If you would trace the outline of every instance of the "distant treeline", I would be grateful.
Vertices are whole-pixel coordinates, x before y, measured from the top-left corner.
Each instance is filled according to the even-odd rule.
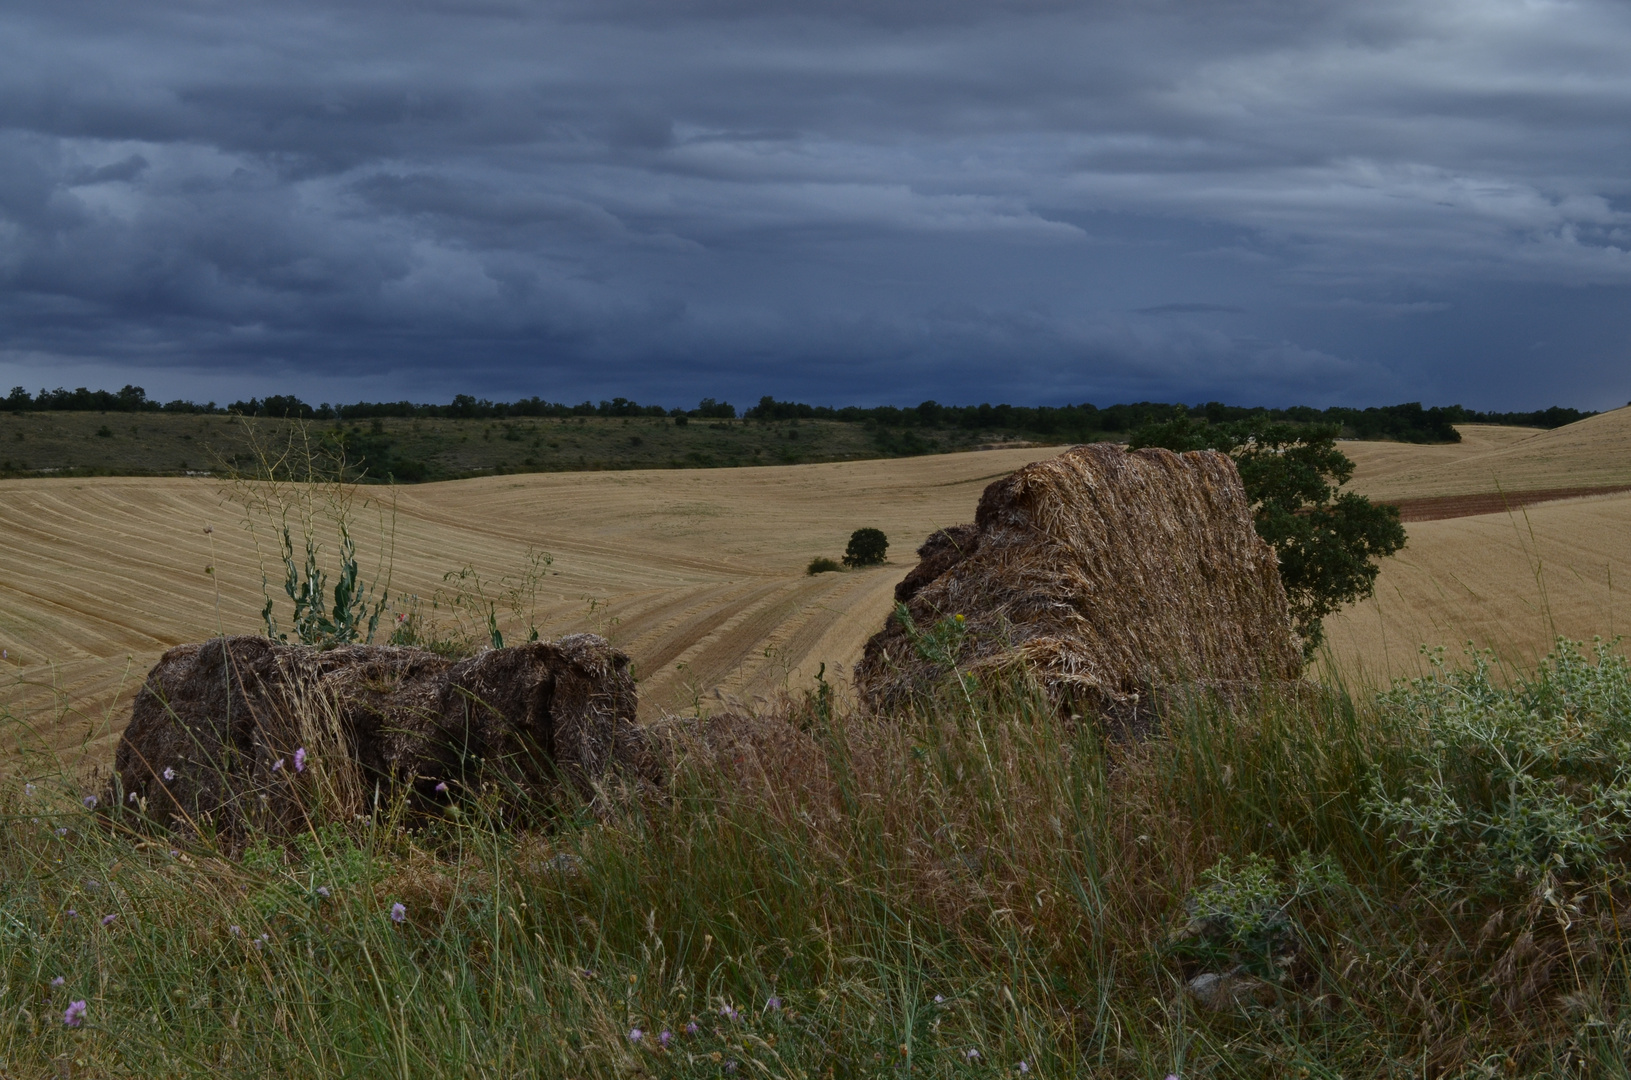
[[[1144,402],[1099,407],[1089,403],[1059,406],[970,405],[955,406],[926,401],[914,407],[830,407],[778,401],[768,395],[742,414],[747,420],[778,421],[807,419],[866,424],[881,429],[942,429],[993,430],[1078,440],[1122,433],[1184,417],[1218,423],[1258,418],[1279,422],[1337,425],[1350,437],[1418,442],[1459,442],[1454,424],[1478,423],[1555,428],[1595,414],[1558,406],[1531,412],[1482,412],[1458,406],[1424,408],[1419,402],[1361,409],[1338,407],[1245,408],[1213,402],[1198,406]],[[225,405],[178,400],[162,403],[148,398],[144,388],[128,385],[116,392],[58,388],[31,395],[20,386],[0,401],[0,411],[87,411],[219,414],[318,420],[393,418],[497,419],[531,417],[652,417],[732,419],[738,416],[735,406],[706,397],[692,410],[640,404],[623,397],[571,405],[533,397],[513,402],[496,402],[461,394],[445,405],[398,402],[363,402],[347,405],[311,405],[292,395],[274,395]]]
[[[1456,442],[1461,438],[1452,425],[1474,423],[1556,428],[1596,414],[1558,406],[1531,412],[1482,412],[1458,406],[1425,408],[1419,403],[1367,408],[1332,407],[1322,410],[1304,406],[1275,409],[1231,406],[1216,402],[1195,406],[1146,402],[1099,407],[1088,403],[1055,407],[1031,407],[1004,405],[949,406],[929,401],[914,407],[834,408],[777,401],[767,396],[744,414],[748,419],[783,420],[808,418],[870,423],[893,428],[962,428],[976,430],[1001,429],[1071,437],[1130,432],[1151,424],[1186,418],[1221,423],[1259,418],[1277,422],[1335,425],[1354,439],[1390,439],[1412,442]]]

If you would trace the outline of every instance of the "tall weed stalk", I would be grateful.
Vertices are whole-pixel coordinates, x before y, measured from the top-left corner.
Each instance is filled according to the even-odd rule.
[[[387,501],[360,495],[341,448],[328,441],[313,438],[303,422],[288,427],[284,446],[274,446],[261,439],[252,422],[244,420],[253,463],[251,470],[231,469],[230,498],[241,507],[261,571],[265,604],[261,614],[267,637],[313,645],[331,645],[373,641],[389,600],[395,536],[394,487]],[[377,560],[365,576],[352,528],[360,516],[372,513],[379,537]],[[281,566],[283,591],[292,605],[286,630],[277,615],[269,563],[273,558]],[[334,544],[332,561],[325,557],[324,543]]]

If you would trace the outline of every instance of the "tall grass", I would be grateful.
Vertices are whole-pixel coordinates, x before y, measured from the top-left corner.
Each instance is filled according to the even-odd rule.
[[[67,775],[16,777],[0,789],[0,1075],[470,1076],[1118,1077],[1624,1076],[1631,1024],[1619,911],[1625,836],[1600,820],[1603,857],[1579,875],[1561,865],[1491,887],[1475,855],[1428,875],[1412,861],[1421,833],[1381,813],[1464,748],[1441,729],[1446,708],[1476,718],[1464,676],[1445,671],[1382,698],[1330,689],[1264,697],[1244,708],[1197,701],[1143,742],[1103,741],[1091,721],[1061,716],[1029,685],[966,688],[893,717],[864,719],[820,693],[762,714],[667,725],[675,771],[665,796],[623,799],[608,818],[569,808],[545,831],[508,832],[495,796],[426,821],[378,801],[348,817],[314,794],[309,828],[289,843],[255,842],[241,858],[124,828],[81,804],[90,791]],[[1573,723],[1596,748],[1614,745],[1631,681],[1624,666],[1575,657],[1532,673],[1528,688],[1600,686],[1596,697],[1484,687],[1492,724],[1546,712],[1554,749]],[[1199,974],[1256,978],[1250,1001],[1210,1010],[1184,988]],[[1474,800],[1478,768],[1458,757]],[[76,1001],[86,1002],[81,1024],[64,1023]]]

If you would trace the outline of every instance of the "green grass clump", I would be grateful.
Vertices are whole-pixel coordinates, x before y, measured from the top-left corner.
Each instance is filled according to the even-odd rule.
[[[832,572],[840,572],[845,568],[837,561],[825,556],[817,556],[811,560],[807,567],[806,574],[812,576]]]
[[[1622,1076],[1631,1041],[1631,967],[1621,942],[1628,852],[1611,810],[1631,678],[1623,661],[1562,650],[1528,677],[1496,682],[1447,672],[1374,698],[1306,688],[1234,709],[1200,701],[1146,742],[1104,743],[1090,721],[1060,715],[1030,686],[962,684],[900,716],[862,719],[821,694],[701,729],[674,727],[675,773],[663,797],[611,799],[609,810],[568,812],[543,832],[507,832],[493,792],[425,820],[384,802],[343,820],[314,795],[309,828],[292,843],[257,842],[236,859],[180,838],[125,832],[118,814],[81,805],[96,789],[40,768],[6,782],[0,796],[0,1067],[4,1076],[247,1075],[670,1077],[1143,1077]],[[1520,797],[1561,823],[1571,813],[1594,839],[1589,861],[1539,843],[1521,880],[1503,858],[1447,855],[1507,820],[1501,809]],[[1251,975],[1261,992],[1234,1009],[1204,1010],[1184,986],[1205,973]],[[1442,790],[1433,815],[1407,820],[1391,808]],[[63,1023],[74,1001],[86,1002],[79,1026]]]

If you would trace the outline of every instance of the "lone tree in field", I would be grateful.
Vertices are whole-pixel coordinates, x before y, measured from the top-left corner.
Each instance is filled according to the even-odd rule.
[[[852,567],[879,565],[884,563],[888,546],[887,536],[879,529],[867,527],[858,529],[852,534],[842,560],[845,565]]]
[[[1371,503],[1368,497],[1338,490],[1351,478],[1355,464],[1334,446],[1338,428],[1330,425],[1297,426],[1254,419],[1215,425],[1200,424],[1185,418],[1141,428],[1130,439],[1130,449],[1161,446],[1178,452],[1212,448],[1229,454],[1235,461],[1252,508],[1256,532],[1277,551],[1280,573],[1294,622],[1308,655],[1323,641],[1322,618],[1345,604],[1371,596],[1379,569],[1376,559],[1393,554],[1405,545],[1406,535],[1395,506]]]

